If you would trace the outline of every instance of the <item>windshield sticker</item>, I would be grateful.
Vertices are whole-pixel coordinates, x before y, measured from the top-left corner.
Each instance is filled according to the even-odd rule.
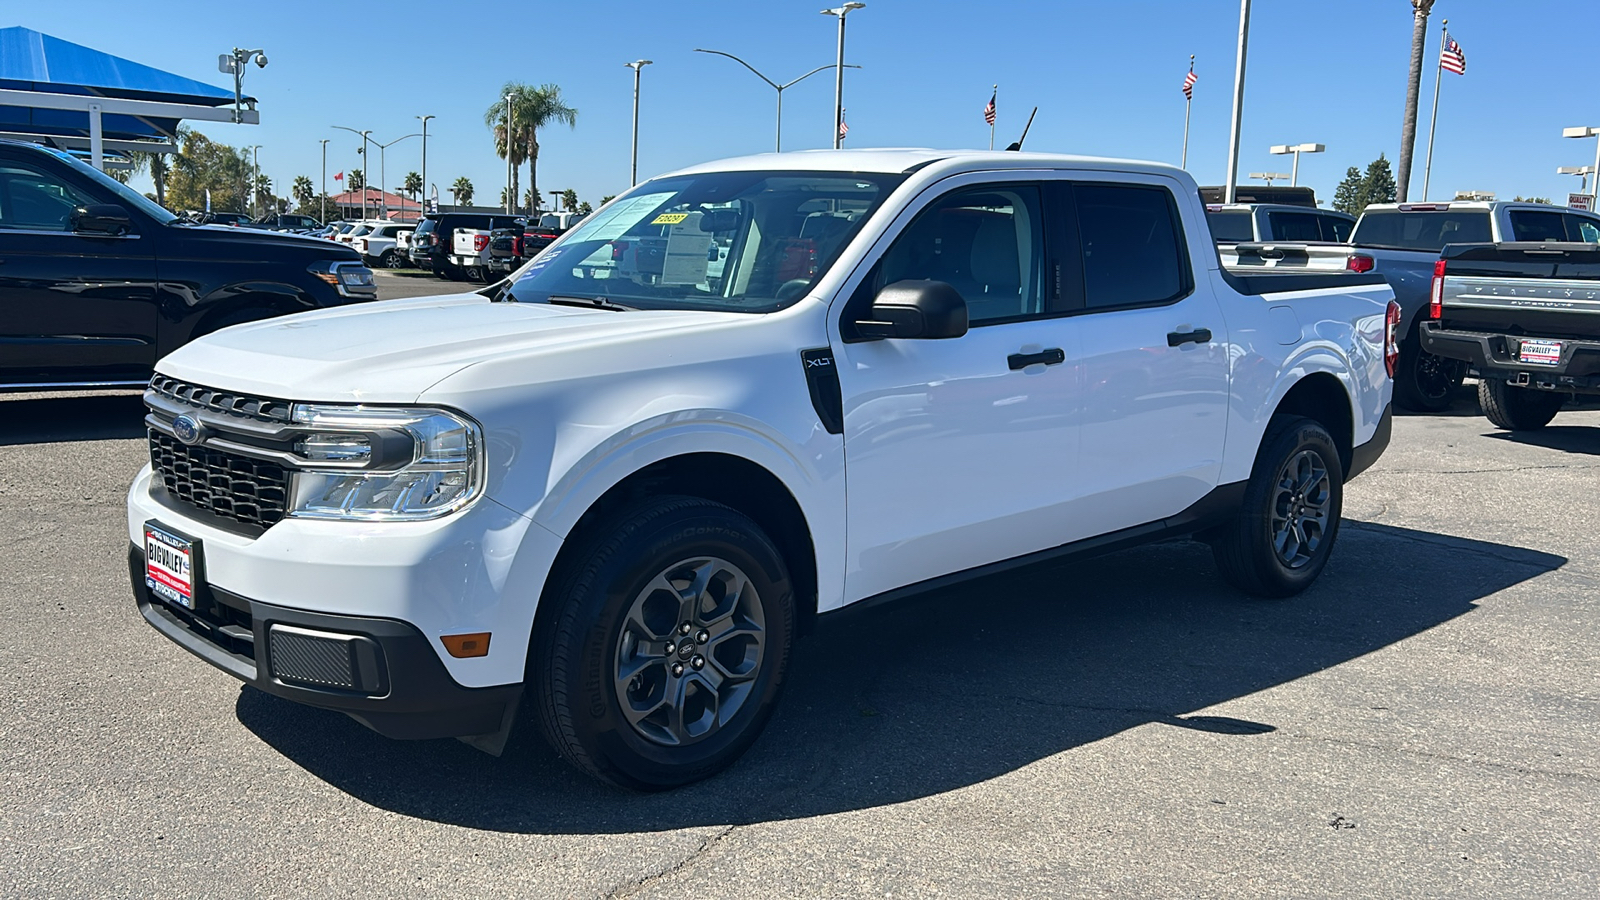
[[[701,213],[682,214],[680,220],[670,225],[660,284],[699,284],[706,281],[713,235],[700,229]]]
[[[688,218],[689,213],[663,213],[655,218],[651,224],[662,225],[675,225],[680,224]]]
[[[586,220],[580,226],[579,240],[606,241],[618,238],[640,222],[643,217],[660,206],[673,196],[676,192],[662,192],[641,195],[624,201],[616,202],[596,215]]]
[[[563,252],[562,248],[551,251],[547,251],[539,256],[529,267],[530,272],[539,270],[546,266]]]

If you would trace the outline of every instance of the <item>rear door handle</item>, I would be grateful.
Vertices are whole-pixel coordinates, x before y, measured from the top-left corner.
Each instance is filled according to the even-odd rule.
[[[1047,366],[1060,364],[1065,361],[1064,351],[1059,348],[1049,348],[1035,353],[1019,353],[1008,356],[1008,365],[1011,370],[1019,370],[1031,365],[1042,364]]]
[[[1178,347],[1185,343],[1208,344],[1213,339],[1210,329],[1200,328],[1185,332],[1168,332],[1167,339],[1169,347]]]

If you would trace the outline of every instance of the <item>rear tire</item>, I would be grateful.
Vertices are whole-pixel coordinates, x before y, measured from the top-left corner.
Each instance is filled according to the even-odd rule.
[[[1481,409],[1492,424],[1500,428],[1513,431],[1533,430],[1547,426],[1566,402],[1566,395],[1509,385],[1504,380],[1484,379],[1478,384],[1478,398]]]
[[[1414,334],[1402,342],[1394,380],[1394,395],[1396,403],[1404,409],[1419,412],[1441,412],[1449,407],[1454,392],[1462,383],[1465,373],[1464,363],[1435,355],[1422,349],[1419,338]]]
[[[551,604],[534,633],[525,684],[533,685],[542,728],[551,745],[571,763],[597,779],[641,792],[667,790],[705,778],[730,765],[756,740],[775,708],[786,670],[794,621],[793,587],[781,554],[753,521],[729,507],[694,497],[657,497],[644,500],[576,537],[575,552],[553,576],[541,603]]]
[[[1344,477],[1342,462],[1333,439],[1320,423],[1305,417],[1279,416],[1272,418],[1262,440],[1240,510],[1232,520],[1217,529],[1212,538],[1213,555],[1225,579],[1241,591],[1258,597],[1281,598],[1298,594],[1312,584],[1326,565],[1340,526]]]

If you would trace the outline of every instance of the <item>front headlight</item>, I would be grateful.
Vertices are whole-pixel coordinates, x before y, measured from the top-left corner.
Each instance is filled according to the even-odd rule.
[[[309,430],[295,445],[295,453],[306,461],[294,478],[290,517],[396,521],[427,519],[445,515],[466,506],[480,493],[483,470],[481,428],[460,414],[440,409],[295,404],[291,420]]]

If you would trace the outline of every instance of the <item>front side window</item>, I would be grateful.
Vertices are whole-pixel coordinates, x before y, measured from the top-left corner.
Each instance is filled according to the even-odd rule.
[[[21,162],[0,162],[0,228],[28,230],[70,231],[73,214],[77,207],[93,202],[57,177]]]
[[[1563,216],[1565,221],[1566,240],[1575,242],[1600,243],[1600,221],[1584,216],[1569,214]]]
[[[1154,186],[1085,183],[1073,186],[1073,194],[1081,246],[1085,302],[1088,309],[1159,305],[1177,300],[1189,291],[1188,267],[1174,203],[1168,190]]]
[[[769,312],[796,303],[822,277],[864,222],[902,179],[902,175],[788,171],[780,172],[727,172],[667,177],[646,182],[583,221],[521,271],[504,298],[512,301],[601,300],[632,308]]]
[[[962,189],[938,199],[918,215],[883,256],[874,285],[879,288],[904,280],[933,280],[952,284],[967,303],[969,322],[974,325],[1039,315],[1045,311],[1042,270],[1044,233],[1039,189],[1032,185],[997,185]]]

